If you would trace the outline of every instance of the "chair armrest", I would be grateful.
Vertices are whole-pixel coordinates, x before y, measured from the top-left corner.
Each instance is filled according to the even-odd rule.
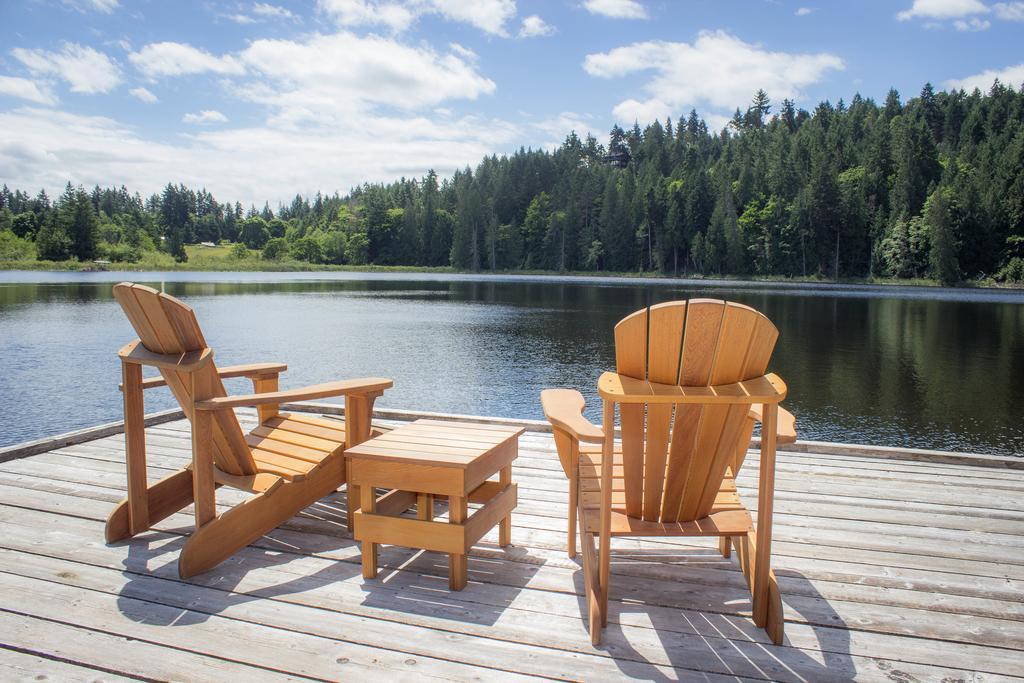
[[[287,371],[287,365],[282,363],[257,363],[251,364],[224,367],[217,370],[218,374],[222,379],[238,377],[257,377],[263,375],[275,375]],[[148,389],[166,386],[166,381],[161,377],[155,377],[142,380],[142,389]],[[123,391],[123,385],[119,383],[119,390]]]
[[[184,372],[194,372],[213,360],[213,351],[208,347],[199,350],[176,354],[162,354],[151,352],[143,346],[140,340],[136,340],[119,349],[118,356],[125,362]]]
[[[575,390],[565,389],[546,389],[541,392],[541,402],[545,416],[552,425],[563,430],[579,441],[594,443],[604,443],[604,434],[601,428],[593,424],[583,416],[582,412],[585,406],[585,400],[581,393]]]
[[[356,379],[325,383],[297,389],[246,395],[219,397],[195,402],[194,407],[199,410],[216,410],[239,407],[264,405],[323,398],[342,395],[378,395],[394,385],[392,380],[381,378],[362,378]]]
[[[795,424],[795,416],[787,410],[779,406],[778,411],[777,430],[777,443],[792,443],[796,441],[797,435]],[[762,422],[763,407],[760,403],[752,405],[748,414],[751,418],[759,422]]]
[[[268,362],[266,363],[255,363],[223,367],[218,369],[218,374],[221,378],[250,377],[256,377],[262,375],[270,375],[279,374],[287,371],[288,367],[285,363],[276,363]]]
[[[723,405],[779,403],[785,398],[787,391],[785,383],[774,373],[736,383],[704,387],[681,386],[655,383],[610,372],[604,372],[598,380],[598,389],[602,398],[619,403],[690,404]]]

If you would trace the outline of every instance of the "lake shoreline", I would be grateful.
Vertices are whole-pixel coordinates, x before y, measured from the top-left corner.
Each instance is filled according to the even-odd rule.
[[[268,262],[247,259],[236,263],[211,262],[166,264],[138,263],[121,263],[103,264],[98,267],[94,263],[37,261],[0,261],[0,271],[55,272],[163,272],[282,273],[320,273],[423,274],[514,277],[581,278],[624,280],[701,282],[711,284],[726,284],[730,283],[807,286],[825,286],[834,288],[883,287],[910,287],[959,289],[1024,290],[1024,283],[1000,283],[989,280],[968,280],[952,285],[944,285],[935,280],[926,278],[906,279],[872,277],[834,279],[815,276],[750,276],[656,273],[646,272],[522,270],[464,270],[448,267],[369,265],[365,266],[314,264],[294,261]]]
[[[542,389],[561,386],[582,392],[591,419],[599,419],[598,372],[614,366],[613,329],[623,317],[646,306],[679,299],[726,299],[761,310],[777,327],[780,341],[772,367],[791,387],[786,407],[797,416],[802,440],[1003,455],[1024,454],[1024,434],[1018,427],[1024,396],[1019,381],[1024,364],[1024,290],[750,282],[585,276],[473,274],[375,269],[371,272],[0,271],[0,351],[7,369],[0,381],[0,404],[9,418],[0,442],[16,443],[115,420],[122,409],[116,389],[120,370],[114,352],[134,335],[112,295],[111,286],[124,279],[146,284],[176,296],[194,308],[222,362],[285,361],[288,365],[287,385],[294,387],[350,377],[385,376],[396,380],[379,407],[528,419],[543,418],[538,397]],[[167,391],[145,396],[150,412],[173,407]],[[73,358],[74,373],[68,374],[68,357]],[[250,390],[244,382],[233,392]]]

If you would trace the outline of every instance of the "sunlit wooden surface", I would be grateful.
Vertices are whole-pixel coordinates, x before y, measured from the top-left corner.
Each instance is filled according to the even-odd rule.
[[[581,566],[565,556],[566,486],[550,434],[526,432],[512,474],[520,490],[509,549],[499,549],[497,528],[474,547],[468,561],[469,585],[459,593],[448,591],[448,557],[389,545],[380,548],[378,579],[362,580],[359,549],[345,530],[344,493],[322,500],[211,571],[181,582],[175,565],[194,518],[187,508],[131,541],[107,546],[103,539],[104,519],[126,490],[124,438],[119,434],[0,464],[0,679],[118,680],[122,677],[199,680],[330,679],[376,676],[493,680],[528,677],[593,680],[618,678],[728,680],[999,680],[1024,674],[1024,471],[899,459],[780,452],[777,461],[773,554],[784,603],[785,646],[774,647],[750,619],[750,598],[735,559],[722,558],[715,539],[614,539],[609,624],[600,648],[592,648],[585,624]],[[190,456],[188,424],[178,421],[146,428],[151,482],[183,466]],[[751,452],[737,485],[752,503],[758,472],[756,450]],[[228,508],[246,494],[221,488],[217,504]],[[243,429],[256,426],[256,411],[239,411]]]

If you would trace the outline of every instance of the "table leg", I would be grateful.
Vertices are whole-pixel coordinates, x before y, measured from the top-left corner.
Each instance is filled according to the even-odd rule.
[[[434,517],[433,511],[434,499],[434,495],[427,493],[417,493],[417,519],[424,521],[432,521]]]
[[[467,585],[467,557],[464,549],[463,553],[455,553],[449,554],[449,585],[451,590],[456,591],[461,590]],[[449,523],[461,525],[465,523],[467,515],[467,497],[449,496]]]
[[[510,512],[506,517],[501,520],[499,530],[499,545],[503,547],[511,544],[512,517]],[[503,489],[511,484],[512,479],[511,472],[511,463],[501,468],[499,482]]]
[[[354,527],[355,529],[354,518],[355,512],[359,509],[360,499],[360,487],[349,483],[346,490],[347,525],[349,533],[354,534]]]
[[[369,579],[375,578],[377,571],[377,544],[363,539],[361,546],[362,564],[362,574],[364,578]],[[369,513],[374,513],[376,506],[375,487],[366,485],[360,488],[360,510]]]

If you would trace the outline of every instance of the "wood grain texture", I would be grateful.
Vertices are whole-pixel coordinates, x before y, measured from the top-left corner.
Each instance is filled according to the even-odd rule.
[[[462,592],[447,592],[447,562],[433,554],[397,547],[382,547],[379,567],[388,580],[363,584],[358,545],[340,532],[345,515],[344,492],[330,495],[238,552],[235,559],[189,581],[180,580],[172,561],[192,526],[190,509],[155,522],[151,534],[109,546],[98,542],[108,510],[125,491],[123,437],[115,435],[0,465],[0,596],[3,642],[30,657],[104,670],[102,677],[273,680],[360,676],[590,680],[631,678],[794,681],[823,680],[1018,680],[1024,639],[1018,595],[1024,588],[1024,512],[1013,507],[1024,482],[1018,472],[890,457],[778,452],[772,555],[786,629],[782,646],[751,624],[749,592],[738,562],[722,560],[714,538],[614,539],[606,646],[592,649],[587,629],[587,592],[579,564],[564,555],[566,491],[550,434],[526,433],[512,471],[520,493],[511,549],[499,549],[496,528],[467,557],[470,584]],[[189,423],[183,420],[148,430],[148,457],[152,480],[180,471],[189,460]],[[760,455],[754,450],[735,483],[745,500],[756,501]],[[222,487],[218,509],[228,509],[248,495]],[[255,425],[256,411],[241,412],[243,426]]]
[[[192,502],[196,530],[182,549],[178,564],[182,577],[202,573],[345,482],[344,446],[370,438],[373,399],[392,383],[387,379],[339,381],[302,390],[278,391],[278,373],[287,367],[278,363],[238,366],[218,372],[193,310],[179,300],[145,286],[122,282],[113,288],[114,295],[140,338],[121,349],[125,406],[128,497],[114,508],[107,520],[106,537],[109,543],[140,533]],[[190,438],[191,461],[186,467],[148,488],[142,413],[143,363],[160,369],[162,382],[149,382],[150,387],[166,384],[192,422]],[[345,423],[279,414],[278,405],[281,401],[346,393],[359,395]],[[218,514],[216,490],[226,485],[255,495],[227,511]],[[227,397],[222,380],[226,376],[250,376],[257,394],[241,397]],[[244,436],[233,406],[258,405],[256,429]]]
[[[778,375],[765,374],[778,334],[773,324],[749,306],[717,300],[700,299],[663,303],[634,312],[615,326],[616,371],[604,373],[598,380],[598,392],[604,402],[602,434],[614,435],[615,407],[619,408],[622,439],[617,449],[609,437],[601,446],[600,458],[577,456],[582,438],[566,421],[582,410],[582,397],[566,390],[548,390],[542,401],[552,426],[563,469],[570,461],[576,464],[575,476],[569,474],[571,506],[580,510],[580,519],[570,510],[568,524],[570,536],[578,525],[585,546],[596,545],[597,563],[585,560],[588,586],[596,575],[595,603],[601,627],[607,623],[611,537],[630,536],[721,536],[720,553],[729,558],[731,536],[745,539],[756,528],[733,488],[733,478],[742,466],[755,421],[763,419],[771,434],[761,441],[766,448],[759,501],[758,553],[740,552],[741,562],[750,562],[755,624],[766,628],[774,640],[782,640],[782,621],[768,619],[773,471],[779,404],[788,388]],[[571,539],[567,546],[572,557],[574,547]],[[601,640],[592,630],[593,643]]]

